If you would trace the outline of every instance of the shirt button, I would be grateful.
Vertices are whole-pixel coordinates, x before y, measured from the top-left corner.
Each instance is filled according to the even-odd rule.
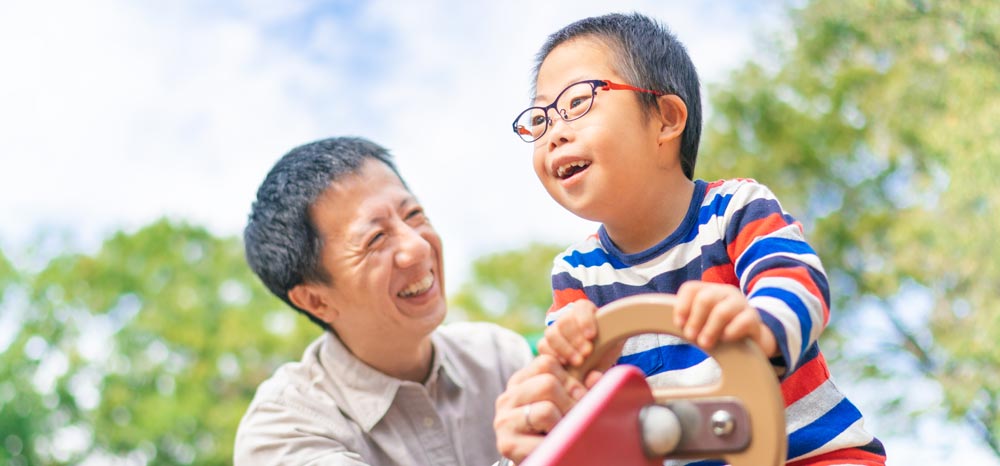
[[[434,419],[430,417],[425,417],[423,421],[426,428],[427,427],[432,427],[434,424]]]

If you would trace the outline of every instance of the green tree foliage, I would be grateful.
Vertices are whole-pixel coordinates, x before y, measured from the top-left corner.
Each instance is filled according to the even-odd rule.
[[[450,297],[451,312],[470,320],[483,320],[492,321],[527,336],[532,340],[544,329],[544,314],[552,302],[550,273],[554,257],[566,247],[534,243],[520,249],[491,254],[473,261],[470,279],[460,287],[459,291]]]
[[[885,351],[906,350],[921,371],[941,384],[951,416],[972,421],[997,455],[1000,430],[1000,315],[999,310],[1000,250],[994,243],[1000,234],[1000,184],[994,179],[1000,168],[1000,3],[988,0],[926,2],[922,1],[815,0],[792,12],[792,35],[771,45],[774,55],[762,64],[749,63],[712,91],[712,110],[698,173],[705,178],[743,176],[756,178],[773,188],[787,209],[802,220],[833,281],[836,315],[842,325],[865,325],[866,316],[851,316],[851,310],[877,308],[887,316],[899,337]],[[934,304],[929,316],[917,316],[897,299],[905,291],[915,289]],[[888,377],[885,366],[872,362],[871,354],[859,354],[855,361],[872,377]]]
[[[200,228],[160,221],[132,234],[118,233],[106,241],[96,255],[64,255],[51,260],[45,268],[26,281],[26,310],[13,343],[2,353],[4,378],[0,386],[1,437],[15,435],[26,464],[72,464],[88,457],[130,457],[154,464],[229,464],[236,426],[257,387],[280,363],[298,359],[305,345],[319,334],[321,330],[268,293],[244,263],[241,243],[235,238],[217,238]]]

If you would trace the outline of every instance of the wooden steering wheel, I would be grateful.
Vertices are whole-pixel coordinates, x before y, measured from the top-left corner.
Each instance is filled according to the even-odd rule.
[[[547,451],[545,443],[574,442],[587,449],[589,444],[611,441],[608,435],[629,435],[636,437],[639,431],[648,431],[649,417],[638,414],[643,405],[669,408],[669,432],[660,436],[672,437],[666,446],[659,446],[643,432],[641,441],[630,446],[607,444],[603,448],[617,449],[641,447],[651,462],[635,464],[657,464],[664,459],[720,458],[735,466],[783,465],[787,451],[783,397],[773,367],[757,345],[746,339],[741,341],[720,343],[707,353],[721,366],[721,380],[712,385],[677,388],[648,388],[641,372],[632,367],[614,366],[548,436],[536,452]],[[676,296],[667,294],[643,294],[620,299],[601,308],[596,315],[598,331],[592,354],[572,374],[581,379],[625,338],[644,333],[661,333],[682,337],[682,331],[672,323]],[[615,375],[617,386],[606,390],[604,395],[597,393],[599,386],[615,371],[631,370],[634,374]],[[562,423],[577,425],[564,427],[565,431],[582,431],[587,423],[605,423],[604,433],[559,432]],[[533,453],[525,464],[571,464],[563,460],[542,461]],[[590,396],[606,398],[601,407],[583,407]],[[638,418],[638,427],[624,419],[610,420],[628,410],[628,419]],[[628,383],[642,385],[641,389],[624,389]],[[574,411],[592,409],[590,416]],[[629,390],[636,401],[627,401]],[[632,434],[617,433],[634,428]]]

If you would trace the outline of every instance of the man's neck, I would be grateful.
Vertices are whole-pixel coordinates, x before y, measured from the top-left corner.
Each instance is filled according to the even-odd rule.
[[[434,349],[430,335],[426,335],[422,340],[415,342],[397,342],[393,344],[383,339],[374,342],[356,342],[349,339],[339,338],[345,347],[360,360],[375,369],[387,375],[398,379],[421,383],[427,380],[433,363]]]

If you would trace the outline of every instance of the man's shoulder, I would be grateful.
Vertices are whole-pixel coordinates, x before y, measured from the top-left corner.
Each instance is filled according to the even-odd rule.
[[[496,324],[488,322],[454,322],[440,326],[435,332],[444,340],[455,346],[459,347],[464,351],[471,351],[485,346],[518,348],[527,344],[523,336],[513,331]]]
[[[295,405],[299,398],[303,398],[302,391],[307,387],[311,385],[316,371],[319,370],[319,352],[326,335],[325,333],[308,345],[299,361],[286,362],[278,367],[269,377],[259,384],[250,406],[250,411],[257,405],[268,403],[282,405]]]
[[[495,360],[504,370],[521,368],[531,359],[531,351],[526,339],[519,334],[496,324],[485,322],[455,322],[440,326],[435,332],[438,343],[446,346],[448,352],[454,354],[464,360],[473,360],[480,361]]]

